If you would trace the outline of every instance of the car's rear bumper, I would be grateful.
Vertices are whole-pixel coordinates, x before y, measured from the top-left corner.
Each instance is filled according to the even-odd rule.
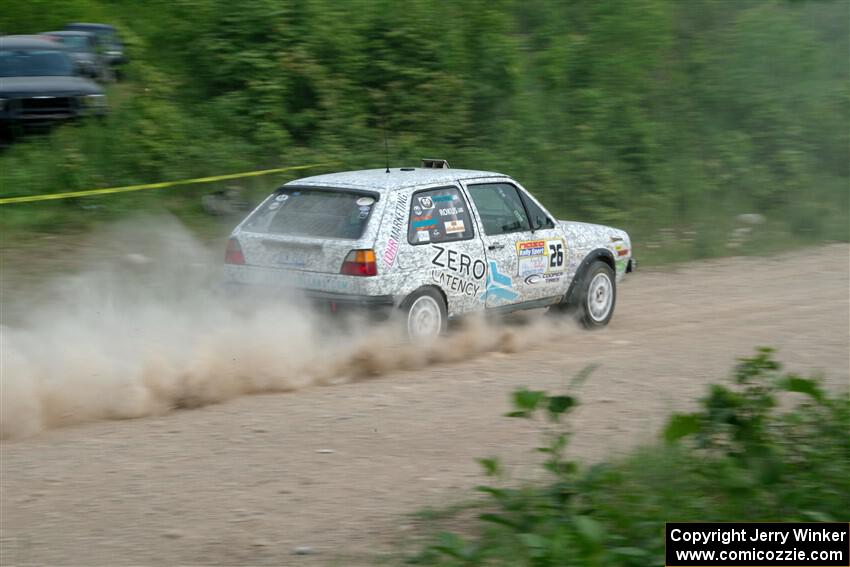
[[[305,289],[293,287],[285,288],[254,285],[229,281],[223,285],[229,294],[238,297],[252,296],[286,298],[285,300],[301,306],[305,300],[314,310],[322,313],[341,314],[349,314],[357,312],[365,313],[382,319],[388,317],[392,312],[395,306],[395,298],[391,295],[364,295]],[[244,293],[250,290],[250,294]]]
[[[389,295],[369,296],[307,290],[299,290],[313,305],[319,312],[340,313],[364,312],[384,318],[390,314],[395,304],[393,297]]]
[[[309,300],[348,306],[371,307],[377,308],[394,306],[394,296],[388,295],[368,296],[309,290],[300,290]]]

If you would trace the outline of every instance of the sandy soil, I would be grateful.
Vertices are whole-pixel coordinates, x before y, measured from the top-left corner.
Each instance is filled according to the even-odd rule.
[[[324,387],[311,387],[291,393],[237,398],[227,403],[137,420],[101,422],[49,431],[36,437],[2,443],[0,561],[4,565],[153,565],[196,564],[237,565],[371,565],[410,538],[414,512],[427,506],[447,506],[471,495],[468,489],[482,481],[475,457],[500,455],[518,478],[533,478],[538,425],[502,417],[511,391],[518,386],[557,390],[588,363],[600,365],[579,393],[582,404],[573,421],[577,432],[570,451],[592,460],[653,439],[668,412],[689,408],[708,382],[725,380],[736,356],[749,355],[757,345],[774,345],[790,370],[823,372],[831,389],[847,392],[850,312],[849,246],[842,244],[761,259],[738,258],[694,264],[667,271],[639,272],[622,284],[615,317],[609,329],[595,334],[573,329],[544,337],[514,354],[487,353],[459,363],[388,374],[367,381]],[[309,546],[313,555],[293,555],[298,546]]]

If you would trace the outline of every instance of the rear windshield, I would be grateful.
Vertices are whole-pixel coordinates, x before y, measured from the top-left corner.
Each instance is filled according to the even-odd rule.
[[[358,239],[362,235],[376,200],[376,196],[359,193],[334,190],[321,190],[292,188],[278,190],[271,199],[267,200],[246,222],[244,230],[285,235],[337,239]]]

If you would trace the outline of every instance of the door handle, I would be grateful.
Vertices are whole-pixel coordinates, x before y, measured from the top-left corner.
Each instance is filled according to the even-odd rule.
[[[495,250],[502,249],[506,246],[505,245],[501,243],[493,243],[495,244],[491,244],[488,246],[488,250]]]

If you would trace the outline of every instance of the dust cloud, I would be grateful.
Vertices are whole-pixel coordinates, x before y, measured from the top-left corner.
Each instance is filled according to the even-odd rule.
[[[251,297],[244,293],[237,296],[221,287],[221,251],[203,246],[174,219],[148,218],[111,226],[93,241],[100,243],[79,273],[53,280],[39,299],[13,298],[25,302],[22,319],[0,329],[0,439],[29,437],[46,429],[95,420],[137,418],[216,403],[246,394],[292,391],[309,386],[343,383],[430,364],[458,362],[489,351],[512,352],[553,333],[562,333],[567,328],[537,317],[525,325],[504,325],[472,319],[446,337],[427,345],[406,343],[397,322],[377,323],[361,320],[331,321],[308,310],[296,297]]]

